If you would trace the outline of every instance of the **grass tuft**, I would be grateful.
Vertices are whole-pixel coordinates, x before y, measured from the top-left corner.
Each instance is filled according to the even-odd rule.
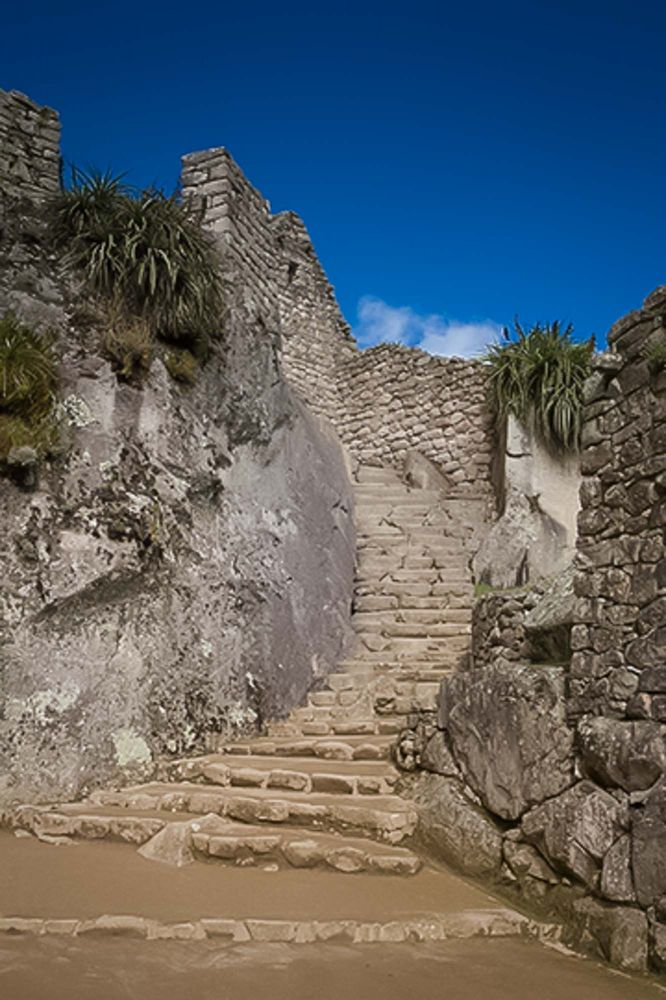
[[[564,328],[558,321],[544,325],[538,324],[526,332],[516,319],[514,333],[504,329],[504,342],[490,347],[484,356],[489,375],[491,393],[500,416],[513,415],[526,426],[530,427],[554,452],[578,451],[583,419],[583,392],[585,380],[589,374],[595,339],[576,343],[572,338],[573,328],[570,324]]]
[[[51,339],[36,333],[10,313],[0,319],[0,460],[5,460],[13,448],[32,447],[40,457],[55,451],[59,434],[54,412],[57,383],[57,365]]]
[[[219,332],[222,303],[221,284],[217,254],[211,238],[187,212],[177,198],[153,189],[135,192],[124,183],[122,176],[73,169],[71,187],[56,197],[50,207],[51,233],[55,247],[63,252],[65,259],[82,274],[88,290],[109,300],[122,302],[126,313],[146,321],[154,335],[191,345]]]

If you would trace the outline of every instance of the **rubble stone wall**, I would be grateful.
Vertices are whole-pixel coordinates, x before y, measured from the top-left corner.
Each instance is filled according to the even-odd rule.
[[[37,105],[21,93],[0,91],[0,199],[28,199],[32,201],[42,200],[57,191],[60,185],[60,123],[56,112]]]
[[[500,659],[512,661],[524,660],[528,658],[528,642],[524,624],[525,612],[535,605],[538,599],[538,593],[530,589],[525,591],[489,593],[477,599],[474,604],[472,623],[472,645],[475,667],[480,668],[491,664]]]

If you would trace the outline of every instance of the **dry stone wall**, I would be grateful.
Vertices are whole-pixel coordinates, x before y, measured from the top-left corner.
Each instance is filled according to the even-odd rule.
[[[255,285],[263,305],[262,320],[279,348],[282,371],[313,412],[331,421],[353,460],[368,464],[393,464],[402,470],[410,452],[417,452],[436,464],[442,473],[448,496],[475,501],[472,522],[483,523],[495,507],[491,468],[495,440],[492,414],[487,402],[484,376],[479,362],[433,357],[423,352],[398,345],[384,345],[361,352],[349,330],[301,219],[290,211],[272,217],[266,202],[251,186],[225,149],[216,149],[184,158],[183,193],[194,209],[202,212],[206,224],[219,238],[248,287]],[[239,303],[234,303],[228,316],[231,321]],[[454,517],[465,513],[452,508]]]
[[[586,390],[579,531],[575,566],[562,572],[546,589],[484,596],[474,609],[472,667],[442,682],[438,714],[424,713],[401,740],[397,755],[416,775],[409,782],[421,810],[420,834],[427,845],[438,844],[447,860],[472,873],[483,871],[536,907],[565,920],[570,941],[627,970],[666,972],[666,712],[666,369],[650,357],[655,344],[666,343],[666,288],[659,289],[609,332],[609,352],[598,357]]]
[[[57,191],[60,185],[60,125],[58,115],[49,108],[40,107],[21,93],[0,91],[0,198],[42,200]]]
[[[609,353],[599,357],[588,387],[587,419],[584,431],[582,509],[579,520],[577,623],[573,635],[574,653],[571,670],[570,712],[576,717],[590,712],[620,719],[647,719],[666,723],[666,554],[663,541],[666,524],[666,371],[651,369],[647,356],[650,345],[666,339],[666,289],[658,289],[641,308],[619,321],[609,333]]]

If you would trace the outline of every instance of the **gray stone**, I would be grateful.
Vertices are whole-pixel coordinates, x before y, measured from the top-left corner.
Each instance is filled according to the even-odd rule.
[[[531,878],[539,880],[549,884],[557,884],[560,880],[558,876],[534,847],[528,844],[505,838],[503,846],[504,858],[514,874],[518,879]]]
[[[489,668],[460,673],[448,680],[448,730],[454,757],[467,781],[489,810],[505,819],[516,819],[531,806],[557,794],[573,781],[572,734],[565,721],[564,684],[563,670],[555,667],[539,667],[511,664],[500,664]]]
[[[574,618],[575,603],[574,584],[574,569],[573,564],[563,570],[548,586],[533,608],[526,613],[523,624],[531,649],[531,658],[536,661],[550,663],[568,662],[571,656],[570,633]]]
[[[648,925],[646,916],[638,910],[626,907],[610,907],[587,897],[573,903],[573,942],[588,951],[592,951],[616,967],[628,972],[641,973],[647,971],[648,947]]]
[[[601,894],[606,898],[615,902],[628,903],[635,902],[636,898],[631,867],[631,839],[628,834],[624,834],[613,844],[604,857],[600,884]]]
[[[632,851],[632,866],[637,897],[640,904],[644,906],[651,906],[666,893],[666,781],[663,779],[647,796],[642,807],[635,811],[633,822]]]
[[[558,796],[533,809],[522,818],[522,830],[526,839],[537,847],[555,867],[579,879],[592,888],[598,887],[602,860],[629,823],[626,803],[621,802],[589,781],[582,781]]]
[[[449,777],[460,777],[460,771],[453,757],[444,733],[438,729],[426,742],[420,756],[420,764],[424,770]]]
[[[470,875],[494,878],[499,875],[502,862],[502,837],[498,828],[481,808],[470,800],[460,782],[443,776],[432,774],[423,774],[409,782],[409,791],[418,809],[418,818],[417,836],[427,849],[445,862]]]
[[[625,722],[620,720],[600,717],[582,719],[578,726],[578,743],[584,769],[589,776],[605,786],[618,786],[629,792],[650,788],[666,769],[666,741],[659,725],[648,721]]]

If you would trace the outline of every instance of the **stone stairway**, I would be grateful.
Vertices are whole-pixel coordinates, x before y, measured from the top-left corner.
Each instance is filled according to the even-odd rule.
[[[324,688],[310,693],[306,706],[295,710],[286,724],[273,725],[272,732],[315,736],[357,734],[395,734],[405,727],[407,714],[418,709],[435,709],[441,678],[459,665],[469,651],[473,590],[467,557],[461,539],[450,533],[451,522],[436,490],[408,488],[393,468],[364,466],[357,470],[354,492],[358,558],[353,623],[358,638],[356,651],[327,678]]]
[[[156,781],[116,790],[96,791],[83,803],[44,808],[19,807],[2,816],[3,825],[53,844],[65,839],[125,841],[139,846],[144,857],[178,866],[195,862],[272,871],[316,868],[341,875],[421,877],[422,861],[409,845],[418,820],[413,806],[393,791],[399,774],[391,762],[391,745],[415,708],[435,708],[440,679],[467,654],[470,630],[472,587],[461,541],[448,535],[437,491],[408,488],[393,469],[361,467],[355,484],[358,564],[353,617],[358,647],[288,719],[270,724],[265,735],[224,743],[207,755],[162,762]]]

